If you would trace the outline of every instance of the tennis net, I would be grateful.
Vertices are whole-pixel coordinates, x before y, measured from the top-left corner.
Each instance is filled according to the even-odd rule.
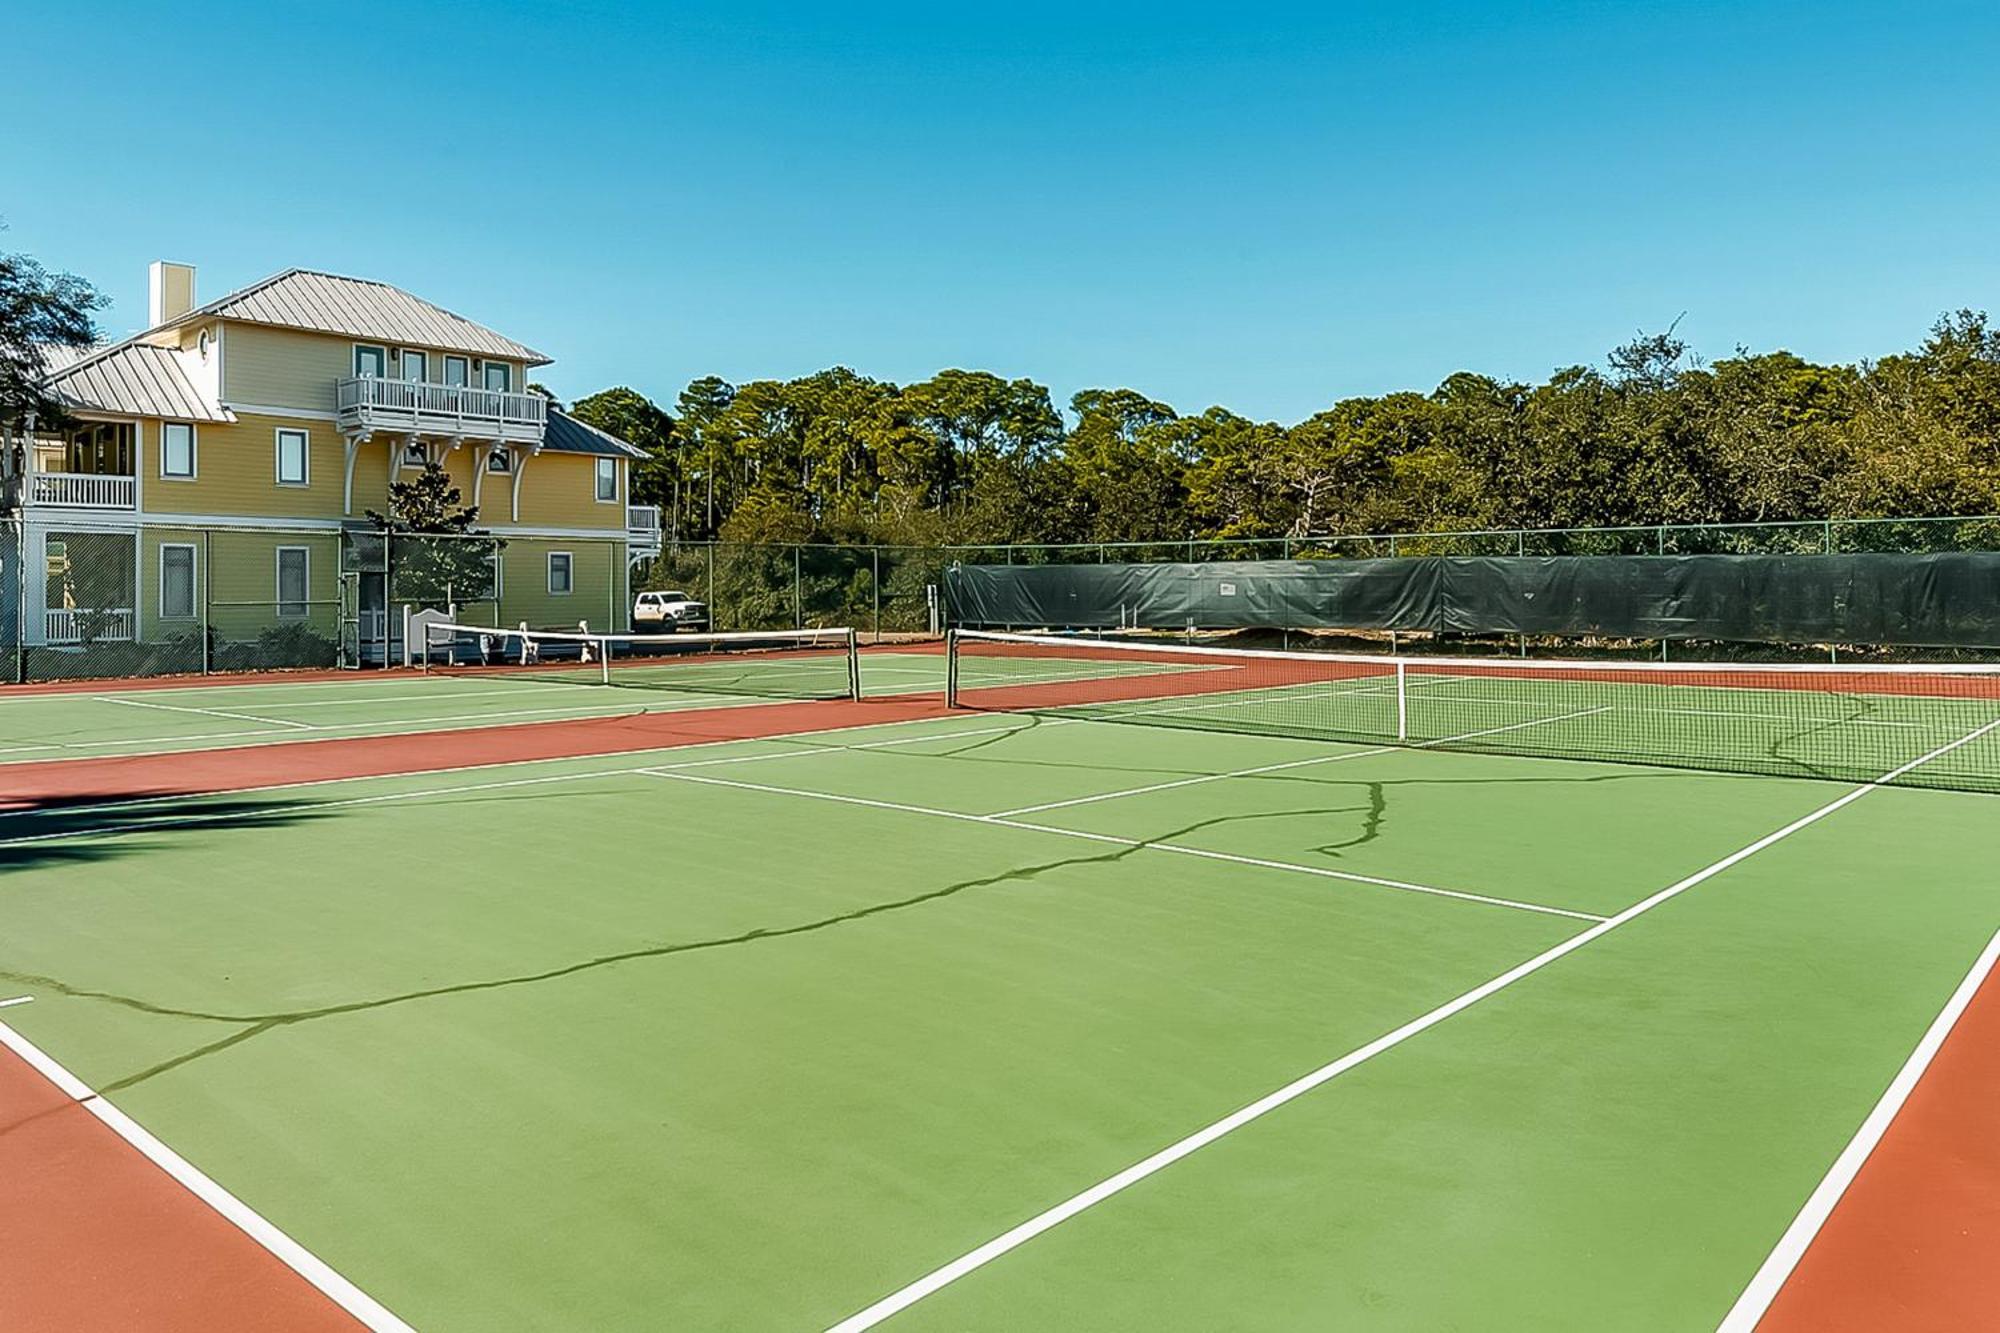
[[[1755,665],[1431,658],[1270,651],[960,630],[949,635],[946,693],[953,706],[988,710],[1046,712],[1112,721],[1342,742],[1657,765],[1739,773],[2000,791],[2000,667],[1983,665]]]
[[[435,622],[422,626],[422,666],[432,674],[490,676],[541,684],[582,684],[745,697],[808,700],[861,697],[857,635],[851,628],[725,633],[615,634],[488,627]]]

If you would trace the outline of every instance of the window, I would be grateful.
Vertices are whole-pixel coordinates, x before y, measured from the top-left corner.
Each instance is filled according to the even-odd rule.
[[[572,553],[556,551],[548,554],[548,590],[550,594],[565,595],[572,591]]]
[[[483,364],[483,387],[488,390],[506,392],[511,390],[511,367],[504,362],[488,361]]]
[[[308,431],[282,428],[276,431],[276,480],[278,485],[303,486],[308,484],[309,453],[308,446]]]
[[[504,446],[493,449],[487,459],[487,469],[489,473],[507,474],[512,472],[512,453]]]
[[[408,466],[424,467],[429,461],[427,447],[419,440],[412,439],[406,442],[403,453],[403,462]]]
[[[177,479],[192,479],[196,475],[195,432],[192,424],[166,421],[161,427],[161,453],[160,470],[162,478]]]
[[[355,349],[355,373],[357,377],[370,377],[381,378],[386,377],[387,353],[385,348],[379,346],[357,345]]]
[[[465,387],[469,384],[468,364],[467,357],[447,355],[443,358],[444,382],[447,386]]]
[[[196,547],[191,544],[163,544],[159,547],[160,563],[160,587],[159,598],[160,616],[164,619],[192,619],[195,615],[195,561]]]
[[[276,615],[285,618],[303,618],[307,613],[309,578],[309,552],[307,547],[285,546],[276,548]]]
[[[596,460],[596,499],[601,502],[615,502],[617,498],[617,467],[615,458],[600,457]]]
[[[428,377],[428,365],[427,354],[421,351],[403,349],[400,354],[400,367],[402,380],[413,382],[424,382]]]

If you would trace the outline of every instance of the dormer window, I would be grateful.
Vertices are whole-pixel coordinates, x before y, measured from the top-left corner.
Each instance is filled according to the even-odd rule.
[[[356,345],[354,357],[355,376],[366,378],[385,378],[387,374],[387,349],[380,346]]]

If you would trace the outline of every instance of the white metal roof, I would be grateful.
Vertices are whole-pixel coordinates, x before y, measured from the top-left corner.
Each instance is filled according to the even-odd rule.
[[[292,268],[198,308],[162,327],[171,327],[201,318],[216,317],[337,334],[391,343],[520,360],[531,365],[548,364],[550,357],[389,284]]]
[[[66,368],[55,370],[48,380],[49,391],[74,410],[207,422],[234,422],[234,414],[201,391],[187,375],[178,354],[173,350],[129,341],[109,348],[84,349],[84,355],[66,357]],[[49,363],[55,366],[60,358],[52,356]]]

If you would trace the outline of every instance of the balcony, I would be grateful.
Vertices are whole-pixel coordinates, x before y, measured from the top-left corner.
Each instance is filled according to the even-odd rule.
[[[130,475],[36,471],[24,477],[11,477],[6,480],[5,503],[6,507],[50,507],[72,509],[131,511],[136,510],[136,479]]]
[[[134,509],[136,505],[136,479],[131,475],[42,472],[29,477],[28,503],[32,506],[54,506],[102,509]]]
[[[644,505],[628,505],[628,552],[635,557],[657,555],[662,548],[660,513],[658,506]]]
[[[336,408],[339,427],[344,434],[364,436],[378,432],[418,434],[499,442],[540,444],[546,428],[547,400],[539,395],[371,377],[339,379],[336,384]]]

